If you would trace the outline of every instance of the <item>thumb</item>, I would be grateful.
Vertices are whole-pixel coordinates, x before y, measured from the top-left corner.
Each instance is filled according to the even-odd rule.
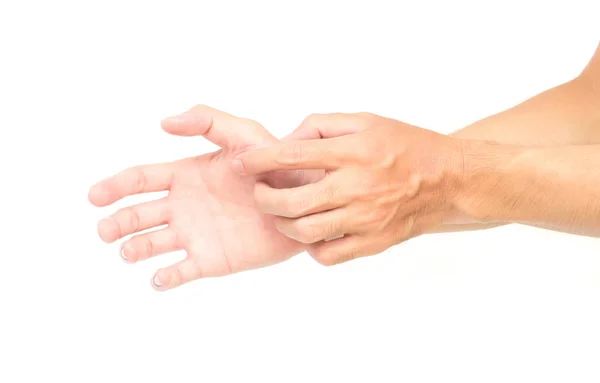
[[[203,105],[198,105],[179,115],[168,117],[161,122],[161,126],[167,133],[179,136],[202,136],[213,143],[224,149],[236,150],[242,148],[252,145],[263,145],[278,141],[261,125],[255,121],[234,116],[214,108]]]
[[[333,114],[312,114],[305,118],[298,128],[288,135],[281,139],[283,141],[308,140],[331,138],[356,133],[365,130],[370,126],[368,114],[363,113],[353,114],[335,113]]]

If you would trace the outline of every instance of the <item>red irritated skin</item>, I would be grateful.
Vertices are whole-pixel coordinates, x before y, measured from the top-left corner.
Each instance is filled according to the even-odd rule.
[[[168,190],[168,197],[124,208],[101,220],[98,225],[98,233],[105,242],[113,242],[140,231],[164,225],[168,226],[147,233],[135,235],[124,241],[121,248],[122,256],[128,261],[133,263],[161,254],[183,249],[188,254],[183,261],[157,271],[151,282],[157,290],[167,290],[199,278],[220,276],[270,265],[286,260],[305,249],[305,245],[283,235],[275,227],[275,217],[259,211],[254,198],[255,177],[241,177],[232,170],[231,162],[235,156],[252,145],[263,146],[279,142],[256,122],[235,117],[205,106],[198,106],[183,114],[164,120],[162,126],[168,133],[186,136],[201,135],[223,148],[217,152],[167,163],[139,166],[125,170],[94,185],[89,192],[89,201],[96,206],[107,206],[123,198],[135,194]],[[280,185],[296,186],[306,181],[298,180],[297,173],[276,174]]]

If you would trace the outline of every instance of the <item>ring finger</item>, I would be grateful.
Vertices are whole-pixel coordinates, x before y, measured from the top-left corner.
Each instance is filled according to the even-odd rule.
[[[159,200],[147,202],[121,209],[109,217],[102,219],[98,224],[98,232],[102,240],[108,243],[113,242],[127,235],[154,227],[167,224],[169,211],[167,202],[164,198]]]
[[[177,242],[177,236],[174,230],[170,228],[165,228],[135,236],[124,242],[121,247],[121,257],[129,262],[136,262],[161,254],[167,253],[181,249]]]

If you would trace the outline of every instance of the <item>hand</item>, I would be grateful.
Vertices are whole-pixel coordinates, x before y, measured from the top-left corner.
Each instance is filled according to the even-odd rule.
[[[253,193],[262,212],[277,216],[274,222],[278,231],[293,239],[310,245],[308,252],[322,264],[331,265],[358,257],[376,254],[391,246],[421,234],[444,223],[457,222],[460,216],[454,206],[454,199],[461,185],[462,175],[462,144],[460,140],[383,117],[363,113],[357,114],[312,115],[292,136],[299,139],[323,137],[327,138],[289,142],[248,151],[237,156],[234,165],[241,174],[255,175],[276,170],[311,169],[325,169],[328,174],[319,182],[288,189],[273,188],[268,182],[258,182]]]
[[[132,237],[122,244],[121,253],[128,262],[135,262],[160,254],[183,249],[188,253],[183,261],[158,271],[153,278],[153,286],[160,290],[170,289],[198,278],[219,276],[278,263],[304,250],[304,245],[279,233],[274,226],[274,218],[259,211],[254,201],[253,192],[256,177],[240,177],[230,168],[233,157],[251,145],[266,145],[279,142],[256,122],[238,118],[207,107],[198,106],[180,116],[167,119],[163,122],[163,129],[172,134],[188,136],[201,135],[223,148],[217,152],[168,163],[140,166],[126,170],[94,185],[89,192],[89,201],[96,206],[107,206],[129,195],[168,190],[169,194],[165,198],[127,207],[100,221],[98,227],[99,236],[108,243],[137,232],[167,224],[167,227]],[[269,182],[289,186],[297,186],[309,181],[297,178],[305,173],[280,173],[270,175]]]

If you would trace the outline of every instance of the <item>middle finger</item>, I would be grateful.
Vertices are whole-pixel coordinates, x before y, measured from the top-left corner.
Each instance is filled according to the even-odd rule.
[[[346,191],[343,186],[343,179],[335,172],[328,175],[320,181],[315,183],[293,188],[279,189],[273,188],[263,182],[258,182],[255,187],[254,194],[255,198],[260,210],[264,213],[285,217],[294,218],[302,216],[332,209],[339,207],[349,202]]]

